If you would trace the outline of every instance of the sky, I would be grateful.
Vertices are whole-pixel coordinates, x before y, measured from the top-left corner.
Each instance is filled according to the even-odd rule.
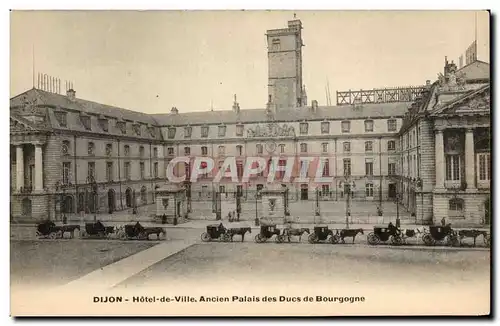
[[[181,112],[231,109],[235,93],[242,109],[264,108],[267,100],[267,49],[265,33],[268,29],[285,28],[288,20],[293,20],[293,11],[13,11],[10,15],[10,97],[14,96],[33,87],[33,74],[44,73],[59,79],[72,81],[78,98],[149,113],[168,113],[173,105]],[[477,23],[478,59],[489,63],[489,16],[487,12],[458,11],[315,11],[294,11],[303,24],[303,81],[306,86],[308,101],[318,100],[319,105],[326,105],[325,86],[329,83],[332,104],[336,102],[335,91],[367,89],[399,86],[422,85],[428,80],[434,81],[443,69],[445,56],[458,64],[459,58],[475,38],[475,19]]]

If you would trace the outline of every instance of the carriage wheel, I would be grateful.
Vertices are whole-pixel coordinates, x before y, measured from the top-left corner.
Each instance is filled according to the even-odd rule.
[[[128,237],[127,236],[125,232],[123,231],[122,231],[118,233],[118,238],[122,240],[127,240]]]
[[[309,234],[308,241],[309,243],[313,244],[317,242],[318,240],[317,236],[315,234],[311,234],[310,236]]]
[[[261,243],[262,242],[262,238],[260,234],[257,234],[254,239],[255,239],[256,244],[257,243]]]
[[[395,235],[391,237],[391,243],[394,245],[401,245],[403,243],[403,239],[399,236],[397,235]]]
[[[206,232],[203,232],[201,236],[201,240],[204,242],[209,242],[211,239],[210,235]]]
[[[277,235],[276,240],[277,243],[283,243],[285,239],[286,238],[282,235]]]
[[[371,232],[367,237],[368,244],[372,245],[376,245],[379,244],[380,240],[378,236],[375,233]]]
[[[337,234],[333,235],[330,239],[330,242],[333,244],[338,244],[340,241],[340,236]]]
[[[224,242],[228,242],[232,239],[231,238],[229,234],[223,234],[222,237],[222,241]]]
[[[430,234],[427,233],[423,235],[422,240],[423,241],[425,245],[430,246],[434,244],[434,240]]]
[[[56,239],[57,237],[57,233],[55,232],[51,232],[48,237],[50,238],[48,239]]]
[[[446,245],[453,247],[457,247],[460,246],[460,242],[458,238],[454,235],[448,235],[450,236],[446,236],[446,242],[445,240]]]

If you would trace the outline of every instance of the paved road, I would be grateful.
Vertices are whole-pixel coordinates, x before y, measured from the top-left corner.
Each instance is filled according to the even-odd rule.
[[[472,285],[489,282],[490,250],[472,251],[399,248],[380,248],[364,246],[335,246],[323,244],[310,245],[302,244],[258,244],[250,243],[205,243],[192,246],[182,252],[163,260],[124,282],[119,286],[160,287],[173,282],[188,282],[192,285],[222,282],[238,283],[254,283],[269,282],[282,284],[299,283],[308,284],[325,282],[332,286],[337,284],[388,285],[406,286],[420,284],[430,288],[448,286],[450,290],[465,285]]]

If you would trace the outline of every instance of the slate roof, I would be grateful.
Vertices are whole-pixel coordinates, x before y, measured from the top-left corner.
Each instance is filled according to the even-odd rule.
[[[10,102],[10,106],[22,105],[25,100],[38,100],[37,104],[44,104],[87,113],[97,115],[102,114],[106,116],[125,120],[134,121],[156,125],[156,122],[151,115],[144,113],[94,102],[77,98],[70,100],[67,96],[49,92],[33,88],[12,98]]]
[[[360,107],[356,108],[350,105],[332,106],[320,106],[313,112],[311,107],[294,108],[278,110],[274,118],[275,121],[286,122],[290,122],[308,120],[335,120],[361,118],[394,117],[403,115],[407,110],[409,103],[405,102],[398,102],[396,103],[364,104]],[[231,123],[253,123],[267,121],[266,109],[241,109],[239,114],[232,110],[220,110],[201,112],[171,113],[167,114],[153,114],[154,119],[162,126],[192,125]]]

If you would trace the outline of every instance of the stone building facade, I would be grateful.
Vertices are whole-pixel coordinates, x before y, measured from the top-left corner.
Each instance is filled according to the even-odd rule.
[[[444,71],[428,91],[412,105],[405,117],[399,135],[400,160],[401,172],[398,188],[403,205],[414,214],[417,221],[424,223],[439,223],[443,218],[452,223],[489,224],[491,207],[490,198],[491,177],[490,76],[490,65],[481,61],[476,61],[460,69],[453,63],[445,59]]]

